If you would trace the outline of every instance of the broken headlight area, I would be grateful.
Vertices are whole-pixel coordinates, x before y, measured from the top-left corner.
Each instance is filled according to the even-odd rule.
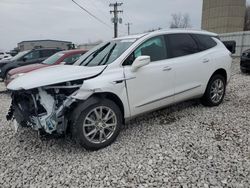
[[[26,127],[32,127],[33,129],[41,131],[50,134],[54,133],[58,134],[62,134],[66,132],[68,120],[69,113],[68,113],[71,106],[75,101],[73,97],[77,92],[82,85],[83,81],[79,82],[70,82],[54,85],[47,86],[30,90],[14,91],[12,93],[12,101],[11,106],[9,112],[6,117],[8,121],[14,119],[18,122],[19,126]]]

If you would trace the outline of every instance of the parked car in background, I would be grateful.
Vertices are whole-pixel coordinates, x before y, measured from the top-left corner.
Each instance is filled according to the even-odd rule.
[[[35,70],[46,67],[50,66],[57,65],[63,62],[63,63],[67,65],[71,65],[76,61],[78,60],[80,56],[87,52],[87,51],[83,49],[79,49],[77,50],[73,50],[61,51],[51,56],[47,59],[40,63],[33,64],[19,67],[13,69],[8,72],[6,77],[4,81],[5,81],[5,85],[8,85],[12,80],[29,72]]]
[[[9,54],[4,52],[0,52],[0,61],[4,59],[7,59],[13,57]]]
[[[32,64],[39,63],[43,61],[52,55],[58,52],[59,51],[61,51],[61,49],[53,48],[38,48],[40,49],[35,49],[21,52],[14,57],[10,60],[2,61],[0,63],[0,78],[4,79],[7,75],[8,71],[10,71],[10,70],[18,67]]]
[[[246,73],[250,72],[250,49],[249,49],[245,51],[244,51],[241,56],[240,64],[240,68],[242,73]]]
[[[54,66],[38,70],[14,79],[7,87],[12,93],[12,105],[7,116],[8,121],[14,118],[18,126],[27,126],[46,134],[64,134],[71,130],[72,137],[86,149],[93,150],[105,147],[113,142],[119,134],[122,124],[134,117],[175,103],[195,98],[201,98],[202,103],[207,106],[217,106],[222,103],[226,90],[226,86],[230,79],[232,58],[231,54],[214,33],[200,31],[172,29],[174,30],[161,30],[150,33],[114,39],[100,45],[83,55],[73,66],[63,65]]]
[[[20,52],[12,58],[7,60],[1,60],[0,63],[0,76],[1,74],[1,68],[5,66],[6,64],[11,63],[16,61],[20,61],[24,55],[25,55],[30,51],[22,51],[24,52]]]
[[[9,56],[5,56],[4,58],[0,60],[0,63],[2,61],[11,60],[13,58],[10,54]]]

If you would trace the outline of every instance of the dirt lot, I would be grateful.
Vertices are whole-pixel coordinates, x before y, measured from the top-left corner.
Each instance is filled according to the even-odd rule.
[[[221,106],[213,108],[207,108],[199,104],[199,101],[190,101],[177,105],[137,118],[126,125],[115,143],[104,149],[94,152],[88,152],[73,143],[69,138],[44,140],[39,139],[36,133],[30,130],[23,130],[15,136],[9,124],[5,119],[10,100],[9,94],[5,92],[2,82],[0,88],[0,102],[1,106],[0,117],[0,187],[119,187],[206,187],[250,187],[250,75],[240,74],[239,65],[236,61],[233,65],[233,76],[227,89],[227,94],[224,102]]]

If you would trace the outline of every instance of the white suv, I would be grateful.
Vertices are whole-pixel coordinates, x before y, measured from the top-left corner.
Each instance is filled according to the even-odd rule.
[[[76,62],[76,66],[60,65],[42,69],[29,73],[14,80],[8,85],[8,89],[12,91],[12,104],[7,116],[8,120],[15,119],[19,126],[29,126],[41,133],[56,134],[63,134],[69,131],[74,139],[87,149],[94,150],[102,148],[112,143],[119,134],[121,126],[128,120],[138,115],[167,106],[174,103],[195,98],[201,98],[202,103],[208,106],[218,106],[223,100],[227,83],[230,78],[230,70],[232,61],[231,54],[219,39],[216,34],[203,31],[181,30],[167,30],[120,38],[102,44],[85,54]]]

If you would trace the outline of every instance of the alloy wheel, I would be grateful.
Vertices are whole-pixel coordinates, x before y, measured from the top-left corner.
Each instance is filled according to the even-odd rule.
[[[214,80],[214,81],[211,86],[210,95],[211,101],[214,103],[219,103],[223,97],[225,88],[224,83],[221,79],[218,79]]]
[[[92,143],[98,144],[103,143],[111,138],[115,131],[117,126],[117,118],[115,113],[111,108],[104,106],[100,106],[93,109],[89,112],[84,120],[83,125],[83,133],[87,140]]]

